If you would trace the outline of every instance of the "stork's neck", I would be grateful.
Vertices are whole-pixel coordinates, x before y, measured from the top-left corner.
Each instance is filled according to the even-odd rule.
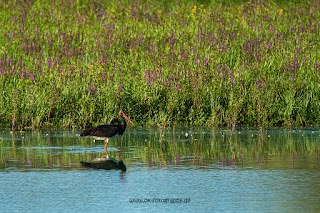
[[[122,123],[122,127],[123,133],[125,131],[126,127],[126,123],[124,118],[121,114],[120,117]]]

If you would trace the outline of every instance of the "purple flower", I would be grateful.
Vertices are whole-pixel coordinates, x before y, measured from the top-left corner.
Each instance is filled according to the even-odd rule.
[[[26,73],[24,72],[26,71],[22,72],[20,70],[20,76],[21,74],[22,78],[25,78]]]
[[[270,27],[269,28],[271,32],[273,32],[273,28],[271,24],[270,23]]]
[[[48,63],[48,68],[51,68],[52,62],[51,58],[49,58]]]
[[[178,83],[177,85],[176,83],[175,91],[178,91],[179,87]]]

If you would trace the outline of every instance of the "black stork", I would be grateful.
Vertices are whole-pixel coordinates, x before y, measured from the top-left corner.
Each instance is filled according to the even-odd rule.
[[[124,119],[125,117],[132,125],[133,123],[125,114],[121,109],[119,112],[120,119],[121,117],[122,124],[118,125],[102,125],[95,127],[90,128],[83,131],[80,135],[81,136],[88,136],[93,138],[97,140],[104,140],[105,142],[105,153],[107,158],[109,158],[107,151],[107,147],[109,140],[119,135],[122,135],[124,132],[126,128],[126,123]]]

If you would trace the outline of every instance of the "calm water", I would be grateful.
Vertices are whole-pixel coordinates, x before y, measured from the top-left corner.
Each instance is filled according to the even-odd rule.
[[[83,168],[79,162],[91,160],[98,157],[104,157],[104,141],[94,141],[89,138],[79,138],[80,131],[33,131],[20,132],[0,131],[0,212],[147,212],[227,212],[302,212],[320,212],[320,169],[319,165],[320,129],[313,128],[296,130],[270,129],[262,131],[251,129],[238,129],[233,133],[227,129],[189,128],[161,129],[131,128],[121,137],[111,140],[108,147],[108,152],[110,156],[125,163],[127,172],[116,170],[98,170]]]

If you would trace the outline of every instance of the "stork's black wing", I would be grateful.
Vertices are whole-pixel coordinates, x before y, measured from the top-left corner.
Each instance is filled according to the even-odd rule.
[[[123,126],[121,125],[101,125],[99,126],[90,128],[83,131],[80,136],[91,136],[102,137],[106,137],[110,138],[117,134],[122,135],[123,131]]]

